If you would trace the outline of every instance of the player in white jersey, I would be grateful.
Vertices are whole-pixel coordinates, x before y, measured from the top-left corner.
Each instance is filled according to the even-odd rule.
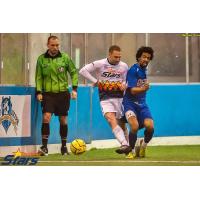
[[[109,48],[109,57],[101,60],[98,60],[84,66],[79,72],[80,74],[93,83],[93,86],[98,86],[99,94],[101,108],[103,114],[110,126],[116,138],[122,146],[115,151],[120,154],[125,153],[125,154],[130,153],[131,149],[128,143],[128,140],[124,133],[127,132],[124,124],[120,123],[119,126],[119,120],[122,116],[122,100],[124,91],[126,88],[125,81],[126,83],[126,76],[128,69],[127,63],[120,61],[121,57],[121,50],[119,46],[114,45]],[[96,77],[92,76],[91,72],[96,72]]]

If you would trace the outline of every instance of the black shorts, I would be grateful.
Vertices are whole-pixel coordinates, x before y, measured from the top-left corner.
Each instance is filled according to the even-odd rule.
[[[68,115],[68,111],[70,106],[70,94],[67,90],[66,92],[54,93],[46,92],[48,93],[43,93],[42,110],[43,113],[50,112],[48,113],[53,113],[57,116],[66,116]]]

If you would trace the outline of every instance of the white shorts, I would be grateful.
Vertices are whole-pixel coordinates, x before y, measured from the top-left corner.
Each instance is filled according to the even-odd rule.
[[[102,110],[103,116],[108,112],[112,112],[116,113],[116,118],[119,119],[122,117],[122,100],[124,99],[120,98],[111,98],[113,99],[108,99],[100,101],[101,108]]]

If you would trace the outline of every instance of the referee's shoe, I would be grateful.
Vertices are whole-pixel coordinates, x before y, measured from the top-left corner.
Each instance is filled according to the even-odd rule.
[[[66,146],[62,146],[61,149],[61,154],[64,155],[69,155],[69,154],[68,150]]]
[[[41,146],[38,152],[40,155],[41,156],[48,156],[48,148],[44,146]]]

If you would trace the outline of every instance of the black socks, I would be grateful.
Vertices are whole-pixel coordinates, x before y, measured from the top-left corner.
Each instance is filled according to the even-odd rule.
[[[47,147],[48,140],[50,132],[49,123],[42,123],[41,131],[42,133],[42,142],[43,146]]]
[[[65,125],[60,125],[60,133],[62,146],[66,146],[67,138],[68,129],[68,125],[67,124]]]
[[[132,149],[134,149],[137,138],[137,133],[134,133],[130,132],[129,135],[129,145],[130,145]]]
[[[153,128],[150,133],[150,130],[149,133],[146,129],[144,132],[144,141],[145,143],[149,143],[153,136],[154,130]]]

